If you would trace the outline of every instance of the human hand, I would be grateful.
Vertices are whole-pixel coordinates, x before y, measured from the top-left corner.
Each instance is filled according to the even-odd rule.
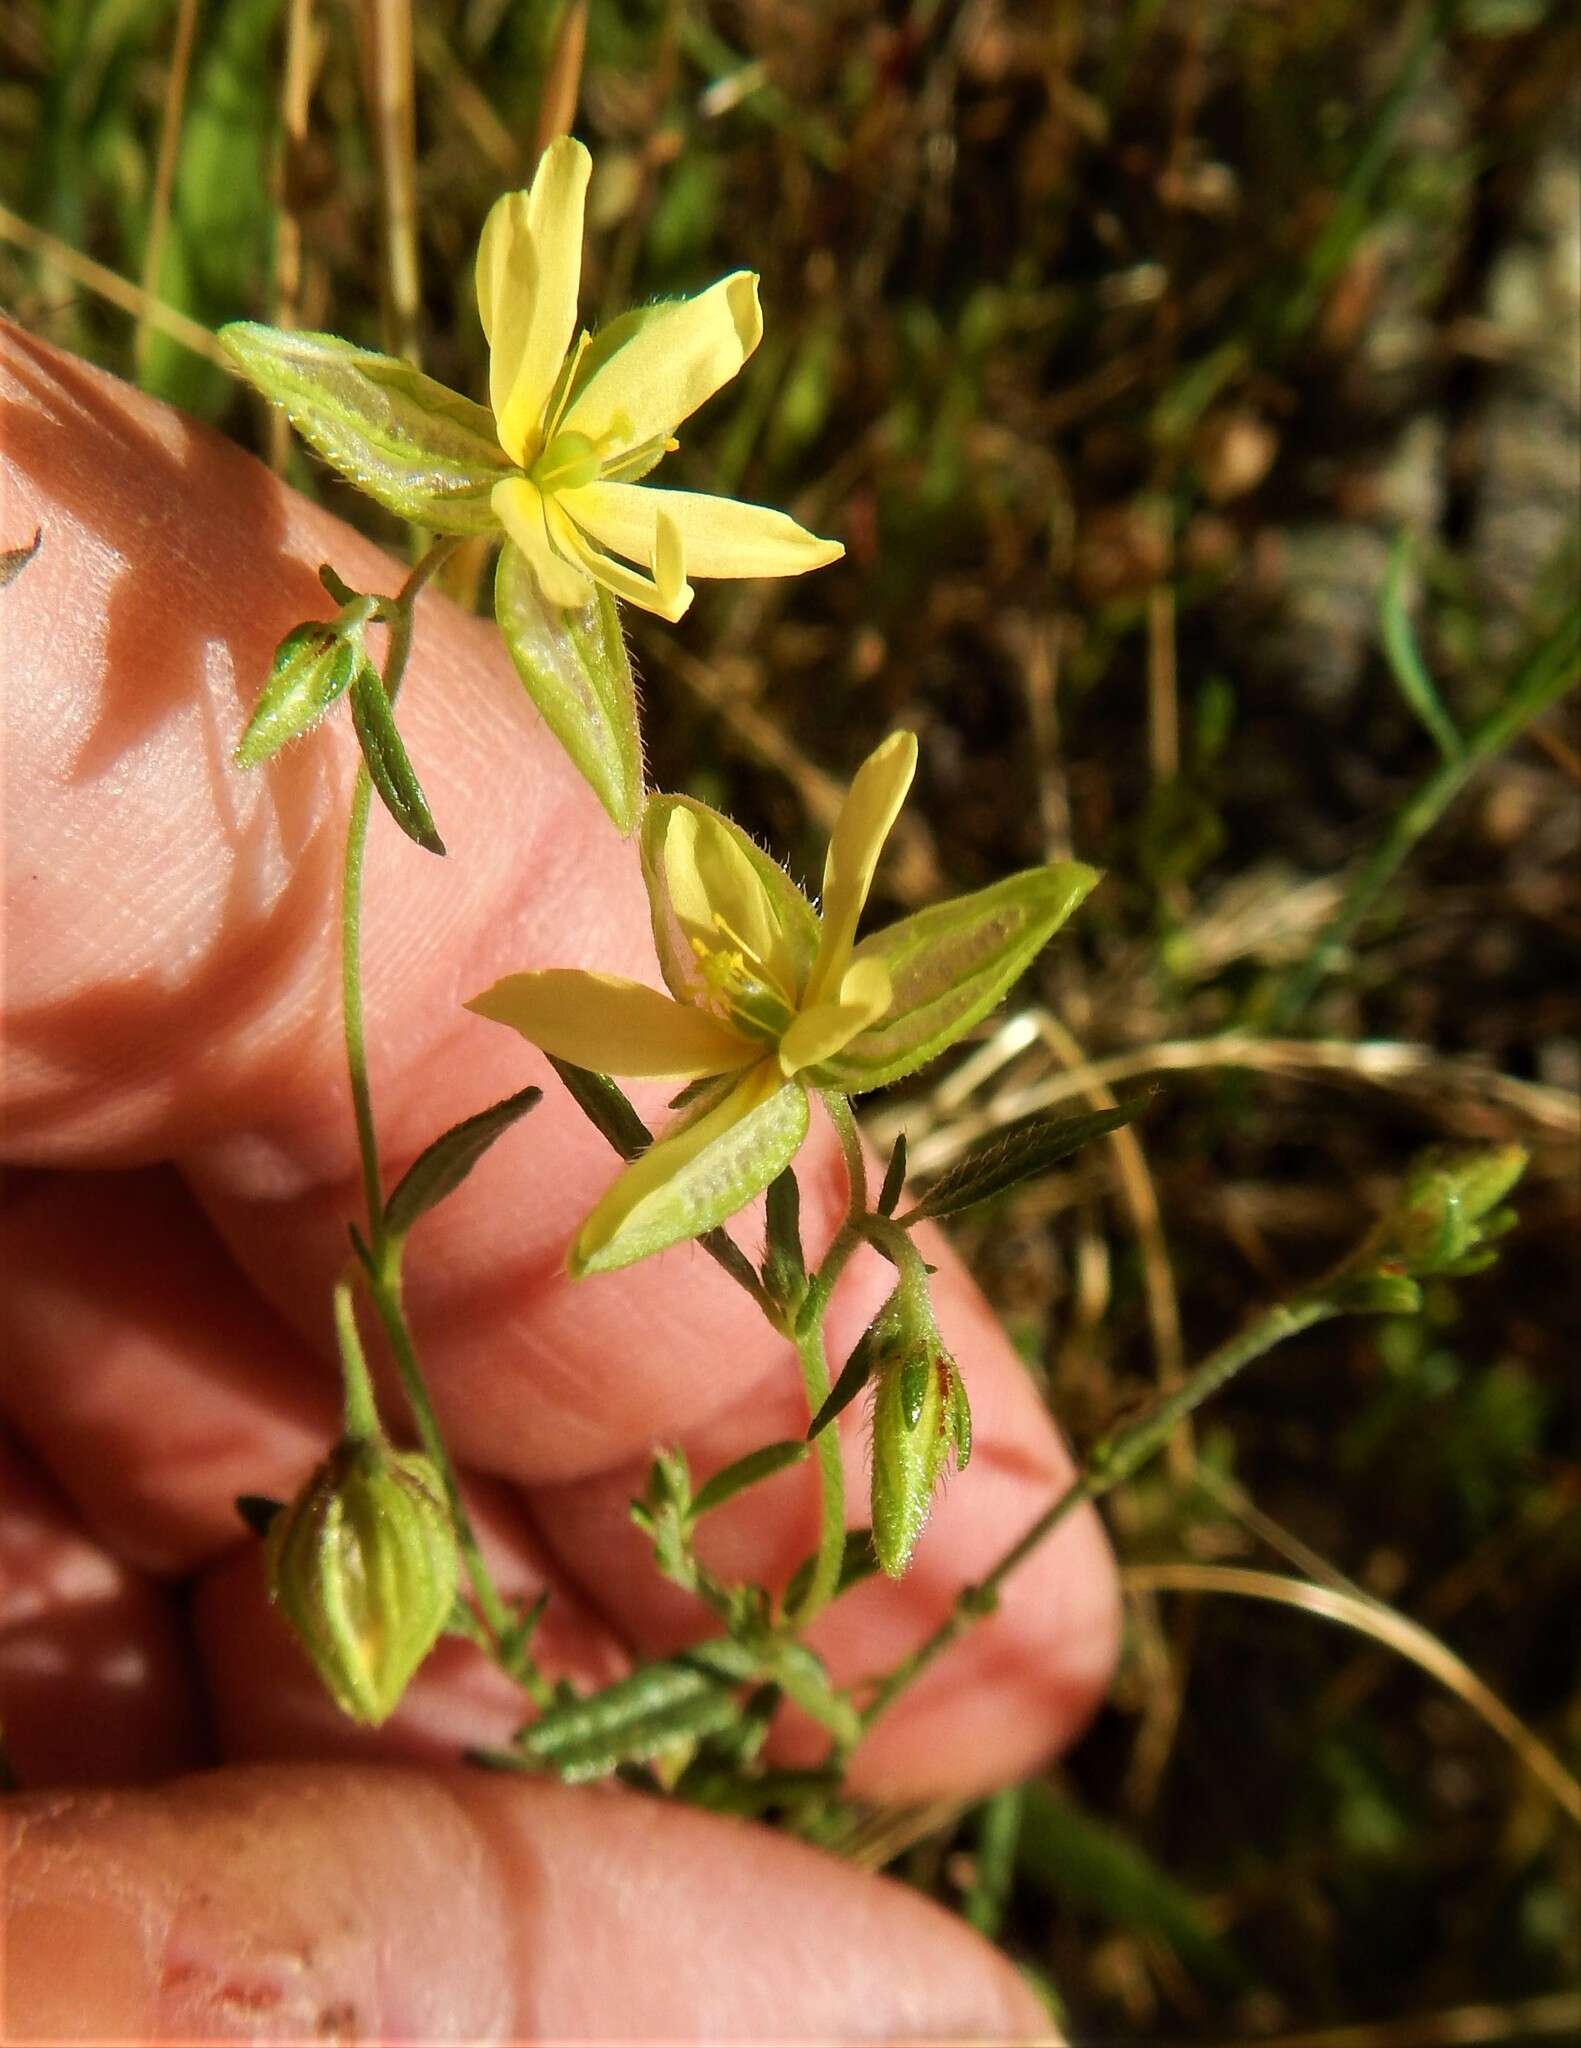
[[[12,1435],[0,1522],[0,1710],[25,1794],[8,1800],[8,2038],[1028,2038],[1040,2013],[1002,1959],[928,1902],[765,1831],[618,1793],[506,1781],[453,1766],[463,1745],[503,1741],[521,1717],[521,1696],[464,1643],[443,1642],[382,1730],[343,1721],[265,1603],[259,1550],[234,1516],[240,1491],[290,1496],[339,1428],[327,1303],[360,1184],[341,1056],[333,913],[356,748],[343,717],[250,777],[227,758],[283,631],[325,609],[316,564],[392,590],[398,570],[222,440],[11,329],[0,329],[0,547],[45,534],[39,555],[0,596],[7,705],[6,1269],[0,1411]],[[537,1079],[546,1098],[415,1238],[408,1298],[439,1408],[503,1591],[552,1591],[539,1643],[549,1673],[596,1681],[708,1631],[694,1605],[656,1577],[626,1511],[655,1444],[680,1442],[699,1476],[806,1421],[789,1352],[695,1248],[582,1284],[562,1272],[568,1234],[612,1175],[613,1157],[528,1048],[459,1007],[504,970],[579,963],[657,981],[637,864],[539,726],[490,627],[426,595],[401,723],[452,854],[438,862],[374,820],[364,942],[368,1034],[388,1175],[454,1120]],[[1116,1633],[1115,1575],[1095,1519],[1077,1515],[1008,1583],[1001,1608],[917,1683],[855,1756],[850,1789],[880,1799],[968,1798],[1034,1767],[1079,1728],[1107,1681]],[[865,1584],[821,1617],[812,1637],[841,1683],[890,1667],[1031,1521],[1071,1470],[1031,1384],[956,1262],[942,1249],[934,1296],[977,1419],[972,1469],[941,1501],[906,1579]],[[701,1548],[722,1575],[779,1583],[814,1542],[812,1475],[798,1467],[711,1518]],[[810,1245],[832,1236],[845,1190],[827,1129],[797,1159]],[[849,1348],[888,1288],[877,1258],[852,1263],[829,1323],[833,1355]],[[787,1759],[811,1756],[812,1731],[788,1723],[776,1740]],[[861,1425],[848,1412],[847,1460],[860,1477]]]

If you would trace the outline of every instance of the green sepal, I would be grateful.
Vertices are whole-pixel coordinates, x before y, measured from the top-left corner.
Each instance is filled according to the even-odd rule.
[[[289,632],[276,648],[269,677],[232,758],[241,769],[258,766],[288,742],[310,731],[349,687],[366,661],[360,626],[342,631],[334,622],[304,622]]]
[[[444,387],[401,360],[359,348],[331,334],[289,332],[253,323],[230,323],[217,336],[236,367],[264,396],[282,407],[305,440],[356,487],[404,520],[447,534],[484,534],[500,530],[490,502],[491,490],[515,468],[499,445],[494,418],[485,408]]]
[[[905,1362],[898,1361],[880,1374],[873,1404],[871,1508],[874,1546],[882,1569],[893,1579],[902,1576],[926,1521],[937,1484],[953,1441],[953,1415],[946,1412],[948,1372],[941,1360],[928,1359],[921,1400],[912,1420],[907,1415]]]
[[[954,1214],[1006,1191],[1041,1174],[1094,1139],[1132,1122],[1146,1105],[1133,1102],[1113,1109],[1062,1117],[1038,1115],[1014,1125],[976,1147],[939,1178],[919,1202],[900,1219],[903,1225]]]
[[[380,676],[370,662],[363,663],[351,687],[351,707],[356,734],[373,785],[388,811],[408,837],[429,852],[441,855],[446,851],[394,720],[393,713]]]
[[[1343,1312],[1352,1314],[1409,1315],[1417,1313],[1423,1304],[1419,1283],[1402,1273],[1375,1272],[1361,1275],[1337,1283],[1334,1292],[1335,1303]]]
[[[791,1439],[765,1445],[724,1467],[700,1488],[689,1504],[687,1519],[690,1524],[716,1510],[754,1485],[805,1459],[809,1447],[805,1439]]]
[[[452,1193],[463,1182],[493,1142],[541,1100],[542,1090],[530,1086],[451,1127],[424,1149],[394,1189],[385,1207],[386,1236],[400,1238],[422,1216]]]
[[[979,1022],[1000,1000],[1099,880],[1098,872],[1080,863],[1069,862],[1013,875],[981,891],[931,907],[902,920],[862,942],[852,955],[855,963],[878,962],[889,973],[893,995],[888,1011],[811,1076],[821,1086],[859,1094],[891,1083],[931,1060]]]
[[[798,1082],[787,1082],[743,1116],[732,1117],[697,1153],[678,1159],[674,1170],[631,1207],[607,1234],[585,1251],[581,1236],[574,1242],[568,1264],[574,1278],[617,1270],[682,1242],[706,1235],[752,1201],[792,1160],[808,1133],[809,1113],[806,1091]],[[671,1133],[658,1144],[674,1144],[684,1133]],[[718,1115],[729,1103],[708,1112]]]
[[[509,540],[500,552],[495,581],[496,617],[505,645],[532,702],[623,837],[631,834],[641,813],[644,795],[640,735],[635,685],[616,604],[601,587],[582,611],[566,611],[544,605],[525,555]]]

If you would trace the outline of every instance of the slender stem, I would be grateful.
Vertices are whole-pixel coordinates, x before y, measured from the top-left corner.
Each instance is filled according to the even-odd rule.
[[[836,1090],[824,1090],[823,1098],[838,1137],[848,1177],[848,1217],[853,1220],[867,1211],[869,1204],[865,1157],[848,1097]]]
[[[946,1619],[906,1658],[883,1678],[862,1717],[865,1730],[887,1711],[899,1695],[980,1618],[993,1611],[1001,1585],[1080,1505],[1100,1498],[1129,1477],[1164,1447],[1176,1425],[1249,1363],[1297,1332],[1344,1312],[1321,1288],[1269,1308],[1244,1331],[1204,1359],[1180,1386],[1117,1437],[1097,1447],[1087,1471],[1075,1478],[1001,1557],[981,1582],[962,1589]]]
[[[1576,680],[1578,610],[1573,608],[1519,670],[1503,702],[1466,737],[1463,751],[1443,761],[1394,816],[1382,840],[1352,880],[1339,909],[1298,968],[1276,993],[1264,1023],[1269,1032],[1288,1027],[1307,1005],[1353,933],[1374,908],[1393,877],[1419,841],[1429,832],[1476,771],[1501,751],[1532,721],[1568,690]]]
[[[364,859],[371,804],[371,783],[366,767],[359,768],[348,823],[342,890],[342,1000],[345,1053],[358,1140],[370,1240],[376,1255],[383,1249],[382,1183],[367,1061],[361,967],[361,920]],[[411,650],[415,599],[459,543],[448,535],[435,542],[409,573],[396,597],[380,608],[390,633],[384,676],[385,693],[393,705],[400,689]]]
[[[352,1273],[349,1268],[335,1284],[333,1299],[334,1322],[342,1370],[344,1393],[344,1434],[349,1438],[370,1441],[381,1433],[373,1389],[356,1321]]]
[[[820,1483],[819,1538],[812,1574],[794,1617],[797,1626],[802,1629],[835,1597],[844,1560],[845,1534],[844,1472],[838,1430],[832,1427],[823,1430],[815,1441]],[[821,1314],[806,1328],[797,1330],[795,1341],[810,1416],[816,1415],[828,1397],[830,1385]]]
[[[400,1267],[402,1239],[391,1237],[386,1229],[379,1156],[367,1062],[361,964],[361,920],[365,847],[371,807],[371,783],[365,767],[358,773],[348,825],[342,899],[342,993],[345,1052],[359,1145],[371,1257],[369,1291],[387,1337],[424,1450],[441,1474],[457,1539],[483,1619],[497,1649],[512,1627],[512,1613],[496,1588],[461,1496],[458,1478],[435,1415],[403,1306]],[[415,599],[459,543],[451,536],[437,540],[413,568],[396,596],[378,608],[390,631],[383,686],[392,704],[398,695],[411,651]],[[357,1338],[349,1288],[344,1281],[336,1289],[336,1322],[344,1359],[348,1357],[346,1337]],[[372,1395],[363,1363],[359,1390],[355,1364],[347,1370],[347,1427],[351,1430],[354,1405],[359,1416],[364,1395],[371,1415]],[[543,1695],[542,1682],[526,1653],[503,1661],[537,1699]]]

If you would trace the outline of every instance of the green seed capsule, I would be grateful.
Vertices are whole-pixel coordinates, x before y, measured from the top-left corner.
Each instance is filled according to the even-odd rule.
[[[884,1571],[894,1578],[902,1575],[927,1519],[937,1485],[953,1452],[958,1469],[966,1464],[971,1446],[970,1416],[960,1375],[942,1340],[925,1295],[901,1287],[890,1298],[867,1334],[879,1360],[873,1377],[871,1522],[875,1550]]]
[[[457,1587],[457,1559],[454,1535],[440,1477],[428,1458],[394,1451],[381,1440],[346,1438],[317,1470],[291,1505],[274,1517],[265,1546],[269,1589],[339,1707],[353,1719],[374,1726],[388,1718],[452,1612]]]

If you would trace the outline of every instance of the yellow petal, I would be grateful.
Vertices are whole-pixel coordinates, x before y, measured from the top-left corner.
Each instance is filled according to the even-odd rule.
[[[844,975],[858,924],[884,843],[903,803],[915,771],[918,744],[913,733],[897,732],[880,744],[858,771],[835,825],[827,855],[824,879],[820,950],[806,989],[804,1009],[823,1001]]]
[[[679,538],[670,522],[661,518],[656,524],[651,558],[652,576],[648,577],[604,551],[567,515],[558,494],[543,498],[548,531],[556,550],[575,559],[586,574],[622,598],[673,623],[684,615],[695,594],[686,581]]]
[[[636,560],[649,559],[657,519],[668,516],[678,530],[688,574],[719,578],[798,575],[841,558],[844,545],[815,537],[782,512],[724,498],[633,484],[596,481],[560,494],[560,501],[579,525],[606,547]]]
[[[576,393],[564,415],[563,426],[599,442],[611,436],[611,455],[669,433],[741,370],[761,339],[762,325],[755,274],[738,271],[694,298],[664,304],[633,326],[629,339],[602,362]]]
[[[594,597],[593,585],[579,567],[565,559],[550,542],[545,516],[545,499],[528,478],[515,476],[504,479],[491,491],[490,505],[508,534],[527,559],[542,594],[549,605],[567,609],[580,609]]]
[[[528,467],[537,454],[545,412],[574,335],[581,263],[584,207],[591,160],[583,144],[561,136],[545,150],[529,191],[504,195],[489,212],[476,259],[479,310],[490,346],[490,397],[501,445],[512,459]]]
[[[692,939],[722,945],[726,926],[758,957],[766,979],[781,991],[791,1011],[818,949],[818,924],[812,909],[784,871],[729,819],[691,798],[658,794],[645,807],[641,836],[642,861],[660,967],[667,985],[679,999],[714,1007],[718,999],[702,970]]]
[[[574,1275],[613,1270],[714,1227],[754,1198],[790,1161],[807,1133],[807,1096],[800,1084],[784,1082],[772,1057],[749,1069],[722,1103],[654,1144],[624,1171],[586,1219],[572,1247],[568,1263]]]
[[[801,1013],[782,1038],[779,1049],[779,1065],[787,1078],[834,1056],[883,1015],[890,1006],[892,995],[890,976],[879,962],[852,963],[841,982],[838,999],[821,1003]]]
[[[760,1053],[713,1016],[677,1002],[646,986],[623,978],[578,970],[550,970],[507,976],[464,1006],[473,1012],[511,1026],[546,1053],[601,1073],[631,1077],[689,1079],[734,1071],[752,1062]]]

